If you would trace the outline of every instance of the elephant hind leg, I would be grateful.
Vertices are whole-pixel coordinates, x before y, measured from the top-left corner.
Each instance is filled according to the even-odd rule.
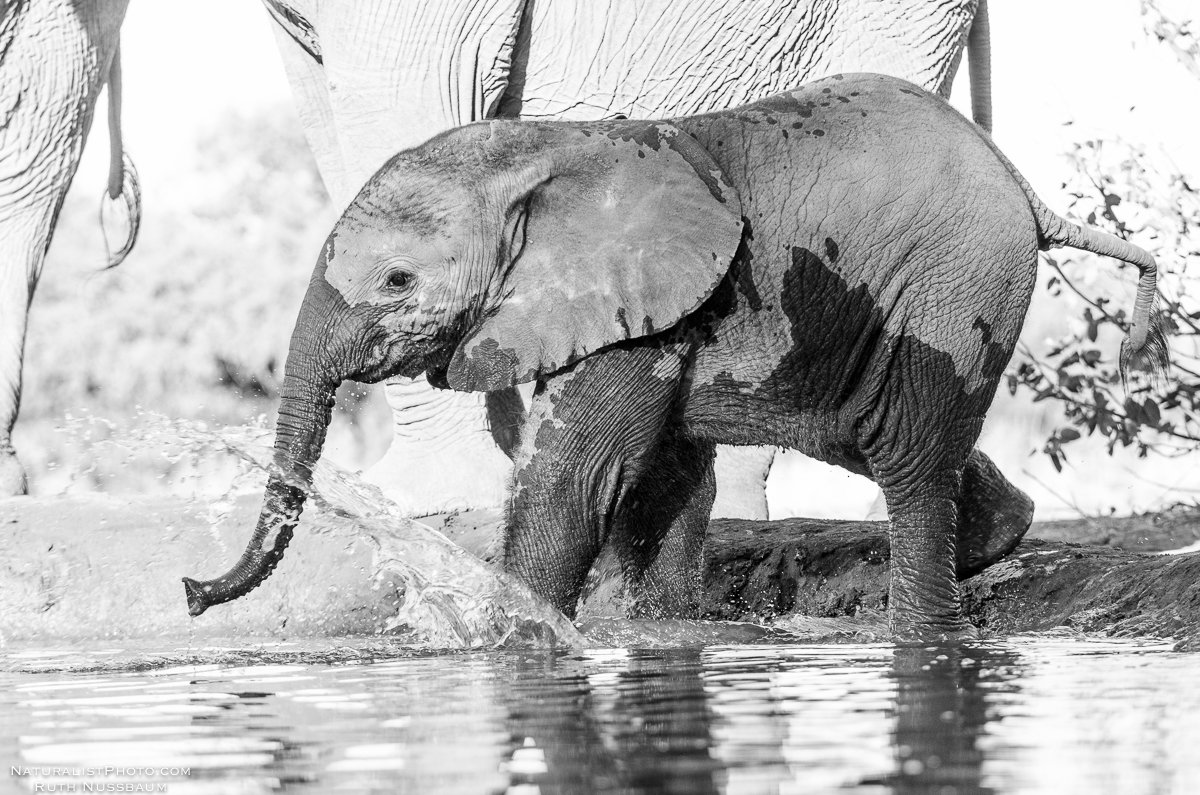
[[[889,580],[889,630],[894,638],[920,640],[953,639],[970,635],[970,628],[963,619],[955,563],[956,528],[958,523],[957,478],[953,470],[943,469],[913,484],[887,479],[882,484],[889,507],[891,556]]]
[[[958,502],[959,516],[956,556],[957,578],[962,580],[977,574],[1014,550],[1031,525],[1035,504],[1026,494],[1010,482],[984,453],[975,448],[969,456],[963,471],[961,495]]]
[[[963,470],[979,435],[987,405],[979,393],[965,393],[949,356],[927,350],[922,343],[906,338],[902,342],[882,383],[877,402],[860,425],[860,448],[874,479],[885,495],[890,523],[889,623],[892,636],[907,640],[957,639],[975,633],[962,614],[957,572],[957,543]]]
[[[704,540],[716,493],[714,462],[715,450],[712,444],[687,438],[668,429],[647,464],[640,479],[629,495],[610,536],[610,542],[621,567],[629,597],[629,611],[632,616],[651,618],[693,618],[699,615],[702,587],[702,553]]]

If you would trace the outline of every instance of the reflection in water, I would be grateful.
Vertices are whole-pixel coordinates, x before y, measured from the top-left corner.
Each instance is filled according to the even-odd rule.
[[[168,783],[170,792],[252,792],[589,793],[1015,793],[1187,793],[1200,791],[1200,657],[1134,644],[1041,637],[959,647],[899,648],[889,645],[715,647],[688,650],[524,651],[415,657],[402,648],[371,645],[263,654],[264,664],[225,664],[198,652],[191,665],[129,671],[132,654],[114,651],[52,655],[34,650],[0,652],[0,746],[3,763],[24,769],[2,781],[29,791],[41,785]],[[63,672],[62,666],[93,668],[91,672]]]
[[[717,793],[713,772],[722,766],[709,755],[711,712],[707,709],[700,650],[591,652],[584,657],[532,658],[515,666],[508,698],[508,727],[514,738],[531,738],[545,751],[546,772],[523,783],[537,783],[542,793],[626,792]]]
[[[995,792],[982,784],[984,754],[978,744],[986,726],[988,689],[981,680],[987,674],[1016,664],[1016,656],[1009,651],[983,648],[907,648],[895,649],[891,674],[896,682],[894,749],[897,762],[894,773],[880,781],[891,784],[895,793],[953,792],[962,795],[983,795]]]

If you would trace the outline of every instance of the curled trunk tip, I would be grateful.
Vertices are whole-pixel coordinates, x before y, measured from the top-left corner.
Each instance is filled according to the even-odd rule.
[[[201,582],[185,576],[182,580],[184,585],[188,608],[189,615],[193,617],[201,615],[210,605],[209,597],[206,594],[206,588],[211,589],[201,583]]]

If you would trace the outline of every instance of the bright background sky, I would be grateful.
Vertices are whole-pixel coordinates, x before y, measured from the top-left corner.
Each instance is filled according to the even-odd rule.
[[[991,0],[995,139],[1052,209],[1066,209],[1061,184],[1070,172],[1063,155],[1074,141],[1117,135],[1167,156],[1184,173],[1200,179],[1200,85],[1166,48],[1145,35],[1138,0]],[[154,224],[157,207],[186,207],[204,187],[195,174],[196,140],[216,129],[230,111],[248,113],[266,106],[294,116],[290,95],[264,6],[256,0],[212,0],[200,5],[172,0],[132,0],[123,31],[126,141],[143,179],[146,224]],[[772,511],[775,516],[797,513],[858,516],[875,491],[871,485],[844,473],[801,471],[794,466],[790,477],[773,477]],[[98,196],[105,179],[107,143],[103,100],[75,187]],[[834,509],[815,509],[794,499],[796,479],[805,480],[807,494],[837,494]],[[1161,0],[1161,8],[1174,19],[1197,18],[1193,0]],[[1021,482],[1034,495],[1042,517],[1063,511],[1064,504]],[[970,114],[965,64],[954,87],[952,102]],[[1151,507],[1131,498],[1113,501],[1122,510]],[[1190,473],[1177,476],[1199,487],[1197,465],[1189,465]],[[1045,461],[1028,465],[1050,472]]]

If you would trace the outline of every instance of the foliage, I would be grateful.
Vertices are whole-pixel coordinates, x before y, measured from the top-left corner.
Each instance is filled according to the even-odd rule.
[[[253,118],[230,117],[199,144],[199,178],[170,188],[185,196],[148,197],[141,241],[126,262],[116,270],[97,272],[92,245],[97,232],[92,195],[73,196],[63,211],[43,282],[33,308],[27,353],[25,418],[83,408],[102,413],[139,404],[177,416],[195,416],[204,407],[219,414],[246,412],[235,407],[236,398],[247,396],[260,412],[278,389],[289,336],[316,252],[333,219],[320,177],[292,114],[267,112]]]
[[[1160,9],[1158,0],[1142,0],[1141,9],[1146,33],[1171,50],[1183,66],[1191,72],[1196,78],[1200,80],[1200,32],[1193,30],[1193,23],[1187,20],[1181,23],[1168,18]]]
[[[273,415],[291,331],[314,261],[335,216],[296,117],[289,107],[265,108],[252,117],[226,116],[196,147],[197,166],[182,163],[176,180],[154,184],[145,170],[144,224],[137,246],[120,267],[104,271],[104,249],[96,219],[95,184],[77,184],[67,197],[30,316],[17,444],[36,489],[45,492],[67,484],[102,489],[170,487],[162,481],[204,468],[201,462],[164,462],[160,456],[118,454],[100,442],[137,432],[148,412],[218,425],[256,423],[261,415]],[[367,391],[350,387],[340,390],[330,445],[343,441],[349,460],[357,464],[377,456],[390,436],[381,424],[391,418],[376,405],[369,419],[359,409]]]
[[[1127,395],[1122,387],[1114,354],[1128,328],[1128,310],[1132,305],[1132,278],[1106,285],[1104,275],[1112,270],[1093,255],[1074,252],[1045,256],[1054,274],[1046,285],[1056,295],[1068,290],[1082,299],[1084,307],[1071,332],[1043,356],[1024,348],[1023,357],[1007,377],[1010,391],[1023,387],[1033,390],[1035,402],[1050,399],[1062,403],[1069,426],[1054,429],[1043,449],[1060,470],[1064,446],[1086,433],[1106,436],[1110,453],[1117,446],[1135,446],[1142,457],[1152,450],[1169,455],[1188,453],[1200,446],[1200,290],[1195,278],[1187,273],[1187,260],[1200,254],[1200,191],[1185,176],[1160,167],[1144,148],[1117,141],[1092,140],[1075,146],[1070,154],[1075,173],[1066,186],[1071,199],[1069,217],[1136,243],[1154,254],[1159,267],[1159,306],[1171,340],[1173,366],[1166,384],[1154,385],[1135,375]],[[1134,266],[1122,265],[1124,272],[1137,276]]]
[[[1067,289],[1085,304],[1070,333],[1043,355],[1022,346],[1020,359],[1007,375],[1009,392],[1023,388],[1033,391],[1035,401],[1051,400],[1061,403],[1068,425],[1054,428],[1042,449],[1061,472],[1065,446],[1084,435],[1102,434],[1107,439],[1109,454],[1118,446],[1133,447],[1144,458],[1151,451],[1171,456],[1200,450],[1200,285],[1187,273],[1187,260],[1200,254],[1200,185],[1153,156],[1145,148],[1117,140],[1091,140],[1075,145],[1069,155],[1074,174],[1064,186],[1071,198],[1068,218],[1098,228],[1146,248],[1156,259],[1159,271],[1159,310],[1171,344],[1172,368],[1165,384],[1149,383],[1135,376],[1127,392],[1123,387],[1115,359],[1104,354],[1115,350],[1128,328],[1127,308],[1132,308],[1133,293],[1127,285],[1136,280],[1136,268],[1121,263],[1121,270],[1135,272],[1135,278],[1126,280],[1125,286],[1106,284],[1095,256],[1078,252],[1045,257],[1054,273],[1046,285],[1055,296]],[[1141,8],[1147,33],[1168,47],[1195,77],[1200,78],[1200,45],[1188,22],[1174,23],[1159,8],[1158,0],[1141,0]]]

